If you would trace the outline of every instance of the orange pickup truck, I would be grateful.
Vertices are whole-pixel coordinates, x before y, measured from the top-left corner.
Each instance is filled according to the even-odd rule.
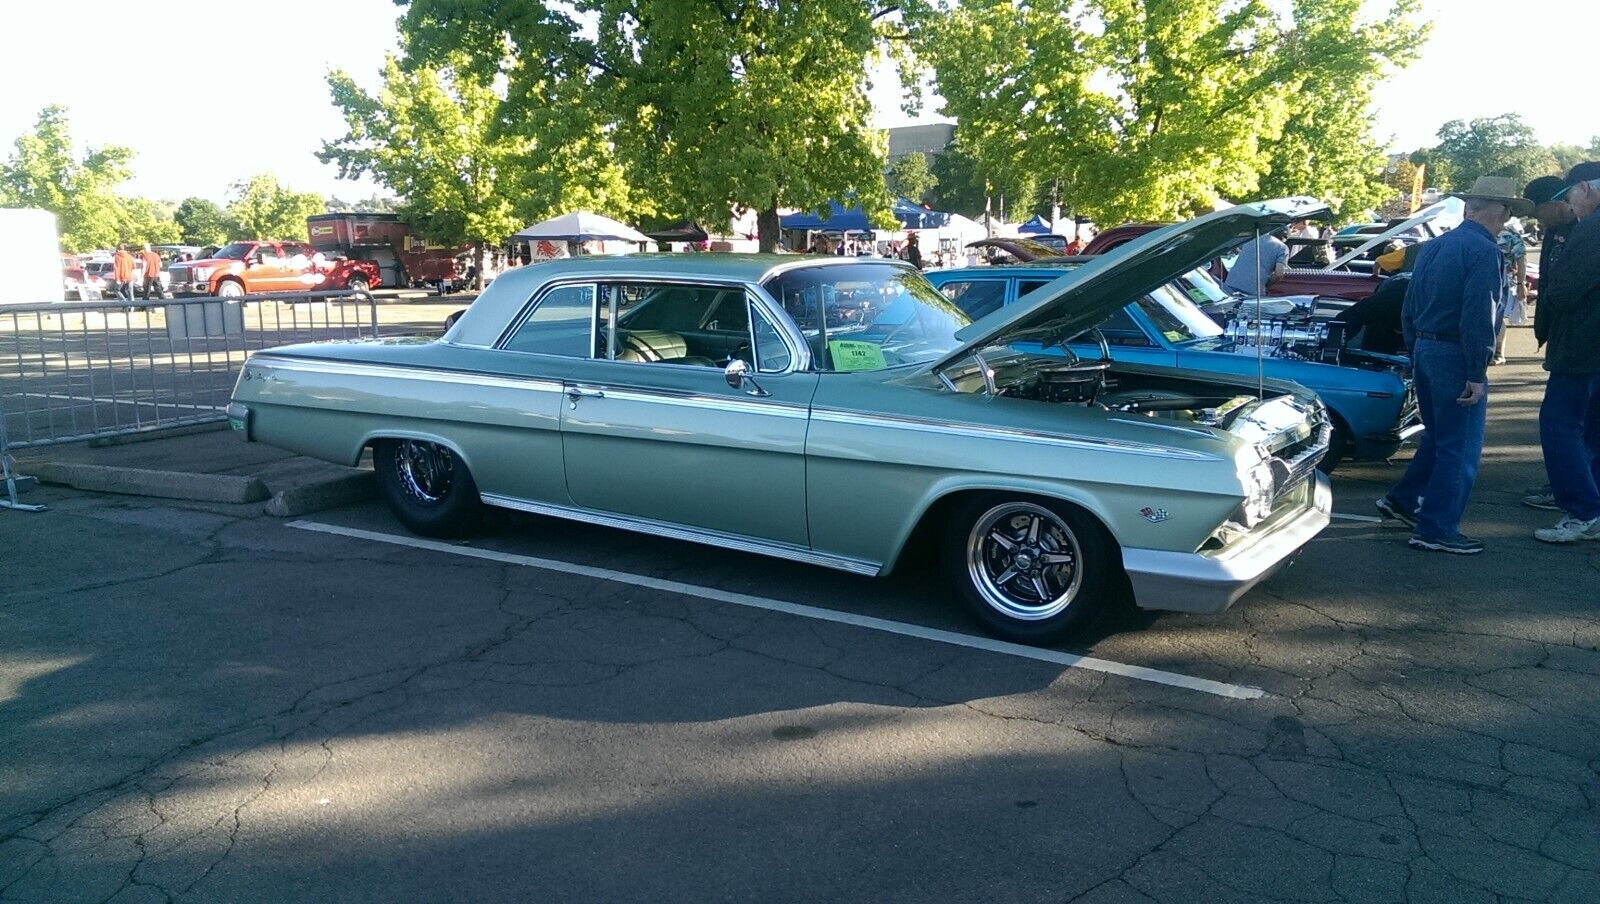
[[[171,278],[170,290],[176,295],[208,295],[232,297],[258,293],[282,293],[339,290],[361,293],[380,285],[380,270],[374,261],[331,258],[301,242],[242,241],[228,244],[204,260],[174,262],[169,267]]]

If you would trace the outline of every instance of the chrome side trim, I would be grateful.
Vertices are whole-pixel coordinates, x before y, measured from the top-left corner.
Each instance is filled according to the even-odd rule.
[[[497,494],[481,493],[484,504],[536,514],[596,524],[603,526],[775,557],[867,576],[877,576],[884,567],[879,563],[822,553],[790,545],[756,540],[750,538],[652,520],[598,512],[593,510],[542,503]]]
[[[1047,445],[1103,451],[1115,451],[1162,458],[1193,460],[1223,460],[1217,456],[1162,446],[1125,441],[1071,436],[1021,429],[958,423],[911,417],[880,414],[864,414],[834,409],[817,408],[812,411],[812,420],[851,425],[912,430],[922,432],[980,438],[1002,438]]]
[[[608,399],[694,408],[770,415],[779,417],[805,419],[810,414],[806,407],[784,403],[741,398],[705,395],[689,392],[678,392],[667,390],[618,389],[608,385],[582,383],[583,386],[595,385],[602,389]]]
[[[258,353],[251,356],[246,369],[258,365],[265,365],[280,371],[329,374],[456,384],[541,392],[561,393],[564,385],[559,381],[537,378],[484,374],[466,371],[406,367],[350,362],[290,358]]]

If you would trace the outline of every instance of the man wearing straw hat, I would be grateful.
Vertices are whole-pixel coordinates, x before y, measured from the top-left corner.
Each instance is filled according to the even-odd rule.
[[[1503,258],[1495,239],[1510,217],[1532,215],[1534,205],[1519,195],[1514,179],[1487,176],[1477,179],[1471,191],[1457,195],[1465,201],[1465,220],[1454,231],[1424,244],[1418,255],[1402,313],[1405,340],[1411,350],[1419,408],[1426,429],[1421,444],[1401,480],[1376,504],[1381,515],[1413,528],[1410,547],[1467,556],[1483,552],[1483,543],[1460,534],[1459,526],[1476,478],[1484,437],[1487,403],[1487,368],[1494,352],[1496,319],[1504,280]]]

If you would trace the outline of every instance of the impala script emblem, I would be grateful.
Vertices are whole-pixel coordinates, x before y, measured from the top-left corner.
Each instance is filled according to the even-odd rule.
[[[1144,518],[1152,523],[1160,523],[1168,519],[1168,512],[1163,508],[1154,508],[1147,506],[1140,510],[1140,513]]]

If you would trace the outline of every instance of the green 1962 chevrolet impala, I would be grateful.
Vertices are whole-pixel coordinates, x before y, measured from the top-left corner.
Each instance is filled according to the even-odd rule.
[[[1135,297],[1203,263],[1252,233],[1290,221],[1300,201],[1242,206],[1147,235],[1051,284],[1030,298],[972,323],[910,267],[888,260],[708,254],[578,258],[525,268],[503,275],[441,338],[298,345],[256,353],[242,370],[228,414],[247,439],[350,465],[370,446],[383,495],[401,522],[418,533],[445,537],[472,529],[483,505],[570,518],[874,575],[889,571],[914,541],[939,544],[949,584],[984,628],[1007,639],[1039,644],[1063,640],[1128,591],[1141,608],[1219,612],[1294,556],[1329,520],[1330,492],[1316,469],[1331,432],[1320,402],[1298,386],[1037,353],[1084,333]]]

